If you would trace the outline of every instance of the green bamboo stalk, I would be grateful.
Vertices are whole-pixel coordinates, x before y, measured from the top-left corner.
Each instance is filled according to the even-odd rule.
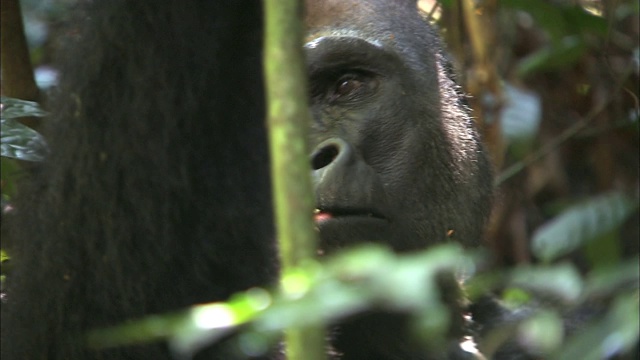
[[[283,273],[313,257],[316,250],[317,236],[313,229],[313,218],[314,200],[312,193],[307,138],[310,115],[308,107],[305,64],[303,60],[303,34],[304,28],[302,22],[303,4],[298,0],[265,0],[265,44],[264,55],[268,116],[267,122],[269,130],[273,194],[276,219],[276,227]],[[289,360],[317,360],[324,359],[324,332],[322,327],[288,329],[285,333],[286,352]]]

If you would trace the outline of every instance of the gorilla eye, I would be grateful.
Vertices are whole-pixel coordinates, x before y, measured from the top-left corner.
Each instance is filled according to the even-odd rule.
[[[350,73],[342,76],[336,81],[334,87],[328,95],[329,99],[331,102],[343,100],[353,100],[360,96],[364,95],[369,90],[373,89],[375,86],[375,82],[371,77],[361,74]]]
[[[355,78],[348,79],[341,79],[335,92],[336,96],[343,96],[348,95],[360,89],[363,85],[362,81]]]

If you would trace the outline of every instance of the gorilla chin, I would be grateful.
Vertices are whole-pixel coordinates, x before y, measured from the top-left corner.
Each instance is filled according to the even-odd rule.
[[[373,242],[380,243],[387,243],[394,233],[391,225],[388,220],[362,215],[363,216],[356,215],[354,216],[343,216],[324,218],[320,220],[316,220],[316,224],[320,232],[322,240],[321,245],[322,249],[328,251],[332,252],[353,244]]]

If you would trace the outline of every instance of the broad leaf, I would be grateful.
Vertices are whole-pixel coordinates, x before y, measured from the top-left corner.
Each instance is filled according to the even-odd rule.
[[[567,254],[595,239],[618,228],[638,206],[637,199],[629,198],[626,194],[616,192],[595,197],[586,202],[572,207],[551,221],[539,228],[535,233],[532,240],[532,250],[537,257],[545,261],[550,261]]]

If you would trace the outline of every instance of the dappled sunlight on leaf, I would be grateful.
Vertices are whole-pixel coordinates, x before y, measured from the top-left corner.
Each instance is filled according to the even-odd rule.
[[[448,243],[429,250],[405,255],[394,254],[390,249],[379,245],[366,245],[351,249],[329,258],[323,266],[312,261],[283,275],[282,291],[268,292],[262,289],[252,289],[232,296],[229,301],[196,306],[185,312],[162,316],[154,316],[120,326],[92,332],[88,338],[92,347],[106,347],[167,339],[176,353],[183,355],[190,355],[225,336],[241,325],[249,325],[243,336],[238,337],[238,346],[253,354],[264,352],[285,328],[329,324],[346,316],[375,307],[407,311],[416,313],[416,328],[428,338],[437,338],[445,333],[450,321],[447,307],[441,302],[439,286],[440,276],[447,273],[452,276],[461,269],[468,273],[475,258],[463,252],[460,246]]]

